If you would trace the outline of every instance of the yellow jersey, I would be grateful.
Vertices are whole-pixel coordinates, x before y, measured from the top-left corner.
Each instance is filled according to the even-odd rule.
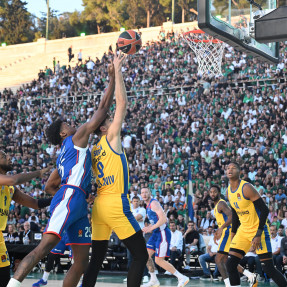
[[[3,185],[4,186],[0,186],[1,191],[0,198],[0,231],[4,231],[5,230],[8,218],[10,205],[14,192],[14,188],[13,186],[9,186]]]
[[[222,212],[219,212],[218,209],[218,204],[222,201],[224,201],[226,204],[225,200],[222,199],[221,198],[215,206],[214,209],[214,215],[216,219],[218,227],[220,228],[227,220],[228,219],[227,215]],[[224,229],[225,230],[227,227]]]
[[[254,205],[252,201],[245,197],[243,193],[243,188],[245,184],[249,183],[243,180],[240,180],[239,185],[235,191],[232,191],[230,185],[228,187],[228,198],[230,203],[232,207],[236,212],[239,218],[241,224],[240,228],[244,229],[248,232],[256,232],[258,228],[259,224],[259,220],[260,212],[256,210]]]
[[[119,195],[123,194],[128,195],[129,175],[128,165],[126,156],[124,151],[120,154],[114,151],[110,145],[107,139],[106,135],[103,135],[97,144],[93,146],[92,151],[92,167],[95,179],[97,186],[97,192],[98,196],[105,195],[113,195],[117,194]]]

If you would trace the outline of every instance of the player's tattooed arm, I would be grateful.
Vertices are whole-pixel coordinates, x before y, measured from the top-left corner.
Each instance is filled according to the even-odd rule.
[[[45,169],[27,173],[23,173],[14,175],[0,175],[0,185],[7,185],[11,186],[18,185],[23,183],[28,182],[34,178],[39,178],[43,176],[50,168],[45,168]]]
[[[147,267],[149,271],[149,272],[153,273],[155,270],[155,266],[152,258],[149,258],[146,265],[147,265]]]

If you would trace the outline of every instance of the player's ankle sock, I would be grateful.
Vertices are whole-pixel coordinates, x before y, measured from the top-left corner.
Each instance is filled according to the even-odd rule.
[[[172,274],[175,276],[179,279],[183,278],[185,276],[176,270],[175,273]]]
[[[150,272],[152,282],[153,281],[157,281],[158,280],[156,275],[155,272]]]
[[[43,278],[42,276],[43,281],[47,282],[48,280],[48,279],[50,272],[48,272],[44,271]]]
[[[253,273],[252,273],[249,271],[245,269],[244,268],[243,274],[249,278],[249,279],[253,277]]]
[[[8,287],[20,287],[21,284],[22,283],[17,280],[13,278],[11,278],[7,286]]]
[[[227,279],[224,279],[225,286],[227,287],[231,287],[230,283],[229,278],[225,278]]]

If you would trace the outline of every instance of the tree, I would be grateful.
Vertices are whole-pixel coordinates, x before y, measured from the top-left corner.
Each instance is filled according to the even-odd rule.
[[[143,6],[146,12],[147,22],[147,27],[150,27],[151,20],[154,15],[156,14],[158,19],[163,17],[162,16],[163,8],[160,4],[160,0],[142,0]]]
[[[185,17],[186,13],[189,14],[190,14],[191,9],[194,8],[196,9],[197,5],[197,1],[195,0],[178,0],[178,5],[181,7],[182,11],[182,23],[186,22],[185,21]]]
[[[28,42],[33,40],[36,30],[34,26],[32,21],[32,17],[25,7],[28,3],[20,0],[9,0],[7,1],[0,1],[1,6],[0,11],[0,26],[3,40],[9,44],[16,44]]]

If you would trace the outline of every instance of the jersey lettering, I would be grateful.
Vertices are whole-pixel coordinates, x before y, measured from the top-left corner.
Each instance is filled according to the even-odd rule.
[[[237,202],[234,202],[234,206],[238,209],[240,209]]]

